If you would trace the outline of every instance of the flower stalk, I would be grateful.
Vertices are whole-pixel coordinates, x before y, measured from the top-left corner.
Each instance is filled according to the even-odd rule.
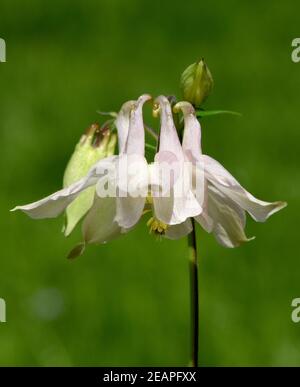
[[[195,223],[192,219],[192,232],[188,236],[188,251],[189,257],[190,275],[190,279],[191,315],[191,367],[198,367],[199,336],[199,292],[198,269],[198,264],[197,249],[196,236]]]

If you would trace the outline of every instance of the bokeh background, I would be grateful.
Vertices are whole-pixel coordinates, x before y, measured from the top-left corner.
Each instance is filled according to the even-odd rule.
[[[291,321],[291,300],[300,296],[299,217],[300,200],[299,151],[300,132],[299,127],[300,65],[291,61],[291,40],[299,36],[299,2],[290,0],[257,2],[223,1],[94,0],[76,1],[23,1],[1,0],[0,35],[7,42],[7,63],[0,63],[0,154],[1,176],[0,205],[0,296],[7,302],[7,323],[0,323],[0,365],[100,365],[104,366],[163,365],[187,365],[189,360],[189,278],[186,240],[159,242],[149,235],[144,221],[127,236],[101,247],[90,247],[84,256],[71,262],[66,259],[67,252],[81,239],[79,229],[66,240],[60,231],[64,219],[34,221],[21,213],[8,213],[12,207],[39,199],[61,187],[64,168],[83,130],[95,120],[103,121],[96,110],[117,110],[125,100],[135,98],[142,93],[180,95],[179,78],[185,67],[203,56],[211,69],[216,86],[205,106],[211,109],[223,108],[239,111],[244,115],[207,117],[202,120],[204,151],[220,161],[255,195],[266,200],[286,200],[290,205],[263,225],[248,219],[247,234],[256,240],[235,250],[221,248],[211,236],[198,229],[200,256],[200,364],[209,366],[300,365],[300,325]]]

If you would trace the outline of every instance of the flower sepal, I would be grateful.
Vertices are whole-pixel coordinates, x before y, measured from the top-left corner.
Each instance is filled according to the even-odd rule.
[[[66,167],[63,179],[63,187],[65,188],[84,177],[92,166],[98,161],[114,154],[116,143],[116,134],[111,133],[111,130],[107,128],[100,128],[99,124],[95,123],[89,127],[76,146],[74,151]],[[66,237],[71,233],[76,225],[92,206],[95,192],[95,187],[90,187],[81,192],[80,194],[67,208],[65,212],[65,223],[62,231],[63,231]]]

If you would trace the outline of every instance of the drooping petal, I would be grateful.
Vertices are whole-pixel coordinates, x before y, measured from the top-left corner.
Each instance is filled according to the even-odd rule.
[[[18,206],[10,211],[20,210],[35,219],[48,218],[52,218],[58,216],[82,191],[96,183],[98,178],[105,174],[107,170],[107,166],[111,165],[115,161],[115,156],[114,156],[101,160],[93,166],[85,177],[67,187],[52,194],[38,201],[22,206]]]
[[[161,221],[169,225],[172,225],[184,222],[187,218],[199,215],[202,211],[202,208],[192,191],[192,185],[190,177],[186,171],[184,164],[177,162],[169,166],[161,161],[155,164],[159,182],[151,185],[151,190],[153,201],[154,212],[156,217]]]
[[[156,218],[162,222],[169,225],[174,224],[180,223],[180,219],[177,219],[174,215],[174,197],[170,195],[170,197],[158,197],[152,196],[153,204],[153,211],[155,215]]]
[[[152,184],[151,186],[155,216],[163,222],[169,225],[179,224],[185,221],[188,217],[192,217],[200,214],[202,209],[191,190],[192,186],[192,179],[189,166],[185,165],[183,152],[174,123],[170,103],[166,97],[160,96],[155,101],[158,110],[161,116],[160,144],[159,151],[155,157],[155,168],[159,183]]]
[[[189,167],[192,172],[192,191],[199,204],[202,208],[201,218],[202,218],[206,225],[206,229],[210,227],[210,223],[208,215],[206,214],[207,194],[207,185],[204,172],[204,164],[201,160],[201,126],[196,116],[194,107],[188,102],[184,101],[177,103],[174,107],[174,112],[181,110],[183,114],[184,122],[184,128],[182,146],[185,158],[185,165]]]
[[[208,188],[209,197],[208,200],[208,212],[210,217],[213,221],[212,231],[213,231],[215,237],[220,244],[226,247],[232,248],[240,245],[245,242],[252,240],[254,238],[247,238],[244,231],[245,223],[246,219],[244,210],[240,208],[237,204],[209,183]],[[197,222],[200,219],[196,218]]]
[[[174,153],[178,158],[183,157],[182,147],[178,137],[177,131],[174,122],[172,113],[171,106],[168,100],[165,96],[160,96],[156,98],[155,103],[159,106],[159,110],[161,119],[161,126],[159,144],[159,152],[165,151]]]
[[[213,220],[210,215],[208,209],[208,183],[205,177],[204,167],[204,163],[201,157],[202,153],[201,146],[201,128],[200,123],[196,117],[194,107],[189,103],[184,101],[176,104],[174,108],[176,110],[181,110],[184,118],[184,130],[182,146],[186,160],[193,164],[192,172],[193,170],[193,192],[197,200],[202,207],[202,211],[201,214],[195,217],[196,221],[208,232],[212,232],[213,228]]]
[[[116,197],[107,197],[103,198],[95,194],[93,204],[90,210],[84,220],[82,226],[82,231],[84,240],[86,243],[90,243],[99,244],[107,242],[119,236],[121,232],[121,229],[115,220],[116,210]]]
[[[18,206],[10,211],[20,210],[22,211],[34,219],[46,218],[50,218],[58,216],[77,196],[81,192],[86,188],[95,183],[93,178],[89,179],[84,178],[79,181],[64,189],[58,191],[38,201],[22,206]]]
[[[203,196],[201,196],[200,200],[202,200],[202,213],[199,215],[195,217],[195,220],[202,226],[205,231],[209,233],[212,232],[213,228],[213,220],[209,214],[208,209],[208,195],[209,197],[208,188],[208,183],[206,179],[204,179],[203,190]],[[195,195],[197,199],[198,201],[197,194]]]
[[[115,220],[120,227],[128,229],[134,226],[139,220],[142,215],[148,192],[148,164],[144,157],[145,149],[145,139],[143,117],[142,109],[145,102],[151,99],[151,95],[143,94],[136,102],[131,110],[129,120],[129,129],[127,142],[124,155],[118,159],[116,183],[117,187],[117,203]]]
[[[135,106],[131,109],[129,123],[129,129],[127,142],[126,147],[126,154],[130,155],[135,154],[144,156],[145,150],[145,138],[143,118],[142,109],[145,102],[151,99],[150,95],[145,94],[140,96],[134,105]]]
[[[119,169],[117,181],[117,208],[115,220],[122,228],[128,229],[134,226],[138,222],[142,215],[148,193],[149,178],[148,177],[148,164],[144,157],[136,154],[134,155],[125,156],[119,160]],[[120,172],[122,170],[126,172]]]
[[[119,112],[115,121],[115,126],[116,124],[118,134],[118,138],[119,154],[125,153],[125,149],[128,136],[129,128],[129,120],[132,108],[136,105],[136,101],[132,100],[124,103],[121,108]]]
[[[192,105],[189,102],[184,101],[177,103],[174,107],[175,111],[180,109],[182,111],[184,120],[184,128],[182,146],[183,151],[187,159],[193,162],[197,161],[202,153],[201,148],[201,127],[199,122],[195,115],[195,111]]]
[[[180,224],[169,226],[165,232],[165,237],[168,239],[174,240],[179,239],[188,235],[192,230],[193,229],[191,220],[189,219],[186,220],[186,221]]]
[[[154,164],[151,169],[151,191],[155,216],[161,221],[169,225],[172,225],[184,222],[187,218],[195,216],[200,214],[202,210],[201,204],[197,200],[192,191],[192,177],[189,172],[190,172],[189,165],[185,165],[183,160],[179,160],[172,152],[162,151],[156,155]]]
[[[172,152],[163,150],[156,154],[154,162],[149,169],[150,173],[151,191],[153,202],[154,213],[159,220],[167,224],[179,223],[181,219],[176,219],[174,212],[174,204],[175,200],[174,195],[174,184],[179,179],[181,172],[181,168],[177,156]]]
[[[115,219],[117,223],[120,227],[125,228],[131,228],[138,223],[142,215],[146,200],[145,197],[140,197],[134,198],[129,196],[122,198],[117,198],[117,215]]]
[[[208,180],[222,192],[250,214],[255,221],[264,222],[267,218],[287,205],[285,202],[278,201],[271,203],[259,200],[243,188],[239,183],[222,165],[212,158],[206,155],[201,156],[205,166],[205,174]]]

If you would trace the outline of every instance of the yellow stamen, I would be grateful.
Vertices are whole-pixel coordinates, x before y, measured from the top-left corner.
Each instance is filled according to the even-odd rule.
[[[160,105],[158,103],[154,103],[152,111],[153,117],[157,118],[159,114],[160,110]]]
[[[148,220],[147,225],[149,228],[149,232],[160,236],[164,235],[168,227],[169,226],[154,217],[152,217]]]
[[[151,195],[152,194],[148,194],[148,196],[146,198],[146,204],[153,204],[153,199]]]

